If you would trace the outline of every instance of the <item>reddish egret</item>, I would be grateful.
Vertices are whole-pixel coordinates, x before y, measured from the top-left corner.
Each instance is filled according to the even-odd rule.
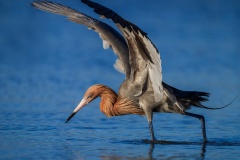
[[[105,85],[97,84],[90,87],[86,92],[78,106],[74,110],[71,115],[67,118],[66,122],[68,122],[78,111],[96,98],[101,96],[100,109],[107,117],[131,114],[146,115],[149,125],[151,139],[154,143],[155,138],[152,121],[154,111],[156,112],[176,113],[197,118],[200,119],[202,127],[202,133],[204,141],[207,141],[204,116],[187,112],[186,111],[192,106],[208,109],[221,109],[219,108],[210,108],[202,105],[201,102],[208,100],[209,93],[194,91],[183,91],[175,88],[167,84],[162,81],[162,72],[160,54],[158,50],[147,36],[147,34],[134,24],[124,19],[113,11],[97,3],[87,0],[82,0],[82,2],[93,8],[95,12],[103,17],[110,19],[114,22],[120,31],[121,34],[107,24],[68,7],[54,2],[41,2],[37,1],[32,3],[34,7],[42,10],[66,16],[68,20],[81,24],[97,32],[102,40],[104,49],[111,47],[113,51],[117,54],[118,58],[114,66],[118,70],[122,72],[126,75],[126,78],[119,88],[118,94],[113,90]]]

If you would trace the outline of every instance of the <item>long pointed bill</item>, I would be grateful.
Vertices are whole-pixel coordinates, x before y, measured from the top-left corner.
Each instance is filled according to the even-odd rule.
[[[82,99],[78,106],[77,106],[67,119],[65,123],[67,123],[79,110],[88,104],[88,102],[84,99]]]

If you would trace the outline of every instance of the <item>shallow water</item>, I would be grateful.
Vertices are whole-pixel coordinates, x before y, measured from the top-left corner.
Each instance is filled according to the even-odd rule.
[[[236,159],[240,157],[240,120],[239,97],[227,108],[215,111],[209,110],[193,109],[189,112],[205,115],[208,141],[205,145],[202,140],[200,121],[194,118],[173,114],[155,114],[153,123],[157,140],[154,146],[149,141],[150,137],[146,117],[131,115],[107,118],[99,110],[99,98],[78,113],[66,124],[66,119],[81,99],[86,89],[93,84],[100,83],[108,85],[117,91],[118,87],[124,79],[123,75],[115,71],[112,66],[116,58],[111,50],[103,51],[101,42],[95,33],[68,21],[61,17],[42,12],[31,8],[28,3],[5,1],[0,1],[0,8],[1,16],[0,28],[1,32],[0,40],[0,159]],[[239,11],[240,5],[238,1],[191,1],[152,1],[148,3],[141,1],[137,3],[121,1],[116,4],[112,2],[102,2],[125,17],[137,24],[146,32],[161,52],[164,81],[180,89],[206,91],[211,93],[210,101],[203,104],[212,107],[219,107],[229,103],[240,91],[240,63],[239,44],[240,39],[239,20]],[[67,4],[88,14],[96,16],[87,6],[82,5],[77,1],[59,1],[60,3]],[[126,9],[130,12],[125,12],[122,8]]]
[[[21,111],[19,110],[15,111],[10,107],[1,113],[1,155],[2,159],[22,158],[29,159],[40,159],[44,158],[51,159],[144,159],[154,158],[159,159],[214,159],[225,158],[234,159],[239,157],[239,150],[240,146],[239,135],[239,125],[235,117],[230,119],[232,123],[226,131],[224,125],[229,125],[229,123],[211,123],[211,118],[206,116],[208,140],[210,141],[205,144],[202,142],[200,122],[197,120],[182,116],[168,115],[155,115],[154,123],[156,135],[159,139],[153,148],[149,140],[149,136],[146,119],[138,116],[128,116],[116,117],[109,119],[106,118],[96,111],[97,106],[91,106],[80,113],[67,124],[63,123],[69,112],[59,110],[55,112],[50,109]],[[43,104],[40,106],[49,107]],[[225,116],[224,119],[229,118]]]

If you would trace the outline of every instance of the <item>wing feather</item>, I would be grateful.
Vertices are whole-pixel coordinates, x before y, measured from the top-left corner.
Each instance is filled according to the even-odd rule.
[[[111,47],[114,53],[117,54],[118,58],[120,62],[121,63],[117,65],[119,66],[123,66],[118,68],[123,68],[121,71],[125,73],[127,78],[129,77],[130,73],[130,66],[129,61],[128,48],[126,43],[123,37],[114,29],[110,26],[105,23],[86,15],[71,8],[57,3],[46,1],[36,1],[31,3],[33,7],[37,8],[38,9],[57,14],[65,16],[67,16],[67,19],[73,22],[81,24],[85,26],[89,29],[96,31],[99,35],[103,42],[103,48],[105,49],[109,49],[107,48]]]
[[[97,3],[93,2],[89,0],[82,0],[82,2],[86,4],[90,7],[94,9],[95,12],[104,17],[111,19],[116,25],[122,33],[127,43],[129,50],[129,61],[131,69],[130,80],[133,83],[140,85],[140,86],[136,92],[135,96],[141,95],[144,88],[150,79],[151,86],[154,93],[154,97],[156,102],[158,102],[162,99],[163,95],[162,76],[162,71],[161,64],[160,55],[157,49],[148,37],[146,33],[144,32],[138,27],[132,23],[124,19],[113,11]],[[150,77],[146,79],[146,75]]]

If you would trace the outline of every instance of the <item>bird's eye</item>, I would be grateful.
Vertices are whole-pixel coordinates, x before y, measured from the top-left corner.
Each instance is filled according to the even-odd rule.
[[[93,95],[91,94],[86,98],[88,99],[92,98]]]

